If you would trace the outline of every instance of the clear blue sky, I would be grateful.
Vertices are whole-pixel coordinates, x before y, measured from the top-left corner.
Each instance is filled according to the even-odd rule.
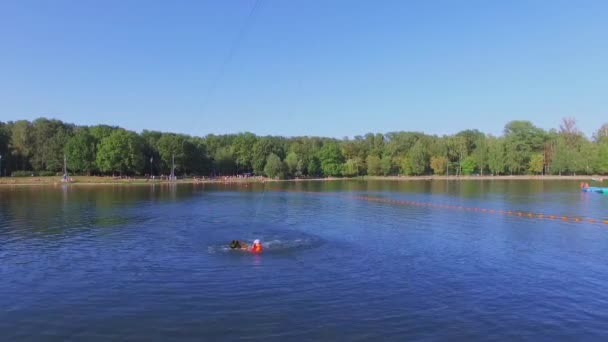
[[[507,121],[526,118],[544,129],[557,128],[563,116],[577,117],[579,128],[589,135],[608,119],[608,1],[514,1],[292,1],[262,0],[258,9],[250,16],[255,0],[229,1],[42,1],[0,1],[0,121],[46,116],[80,124],[108,123],[134,130],[150,129],[199,135],[248,131],[258,134],[344,136],[412,129],[432,134],[455,133],[468,127],[499,135]]]

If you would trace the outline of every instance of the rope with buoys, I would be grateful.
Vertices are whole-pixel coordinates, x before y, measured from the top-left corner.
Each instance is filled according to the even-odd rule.
[[[529,212],[516,210],[502,210],[486,208],[474,207],[446,204],[427,202],[401,200],[389,199],[378,197],[355,195],[344,195],[333,193],[328,193],[311,191],[278,189],[277,191],[292,192],[333,197],[353,199],[378,203],[384,203],[398,205],[422,207],[437,209],[444,209],[460,211],[484,213],[489,214],[509,216],[534,219],[539,219],[581,223],[600,224],[604,224],[608,225],[608,219],[596,219],[579,216],[546,214]]]

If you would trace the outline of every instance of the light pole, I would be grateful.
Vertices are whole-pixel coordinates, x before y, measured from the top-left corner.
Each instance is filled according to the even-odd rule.
[[[175,165],[174,158],[174,154],[172,154],[172,164],[171,175],[171,179],[173,182],[175,175],[174,176]]]

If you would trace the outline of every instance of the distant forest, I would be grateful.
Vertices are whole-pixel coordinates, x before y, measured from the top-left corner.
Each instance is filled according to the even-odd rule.
[[[40,118],[33,121],[0,122],[0,175],[60,175],[66,157],[68,170],[71,174],[120,175],[167,175],[171,173],[173,158],[176,176],[231,175],[248,173],[276,178],[375,175],[449,175],[596,174],[608,174],[608,124],[604,124],[590,139],[578,130],[574,119],[564,118],[558,129],[544,130],[527,121],[512,121],[506,124],[502,136],[492,136],[476,130],[465,130],[452,135],[439,136],[403,131],[343,138],[260,136],[250,133],[211,135],[201,137],[145,130],[139,133],[108,125],[80,126],[46,118]]]

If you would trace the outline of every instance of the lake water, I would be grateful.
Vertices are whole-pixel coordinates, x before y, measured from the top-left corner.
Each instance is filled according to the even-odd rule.
[[[214,340],[340,340],[344,341],[467,340],[605,340],[608,336],[608,224],[585,222],[608,220],[608,195],[580,192],[576,181],[429,181],[407,182],[373,181],[334,181],[268,184],[264,186],[216,185],[0,187],[0,330],[3,341]],[[229,250],[226,246],[233,238],[251,241],[257,237],[263,240],[265,249],[261,256]]]

